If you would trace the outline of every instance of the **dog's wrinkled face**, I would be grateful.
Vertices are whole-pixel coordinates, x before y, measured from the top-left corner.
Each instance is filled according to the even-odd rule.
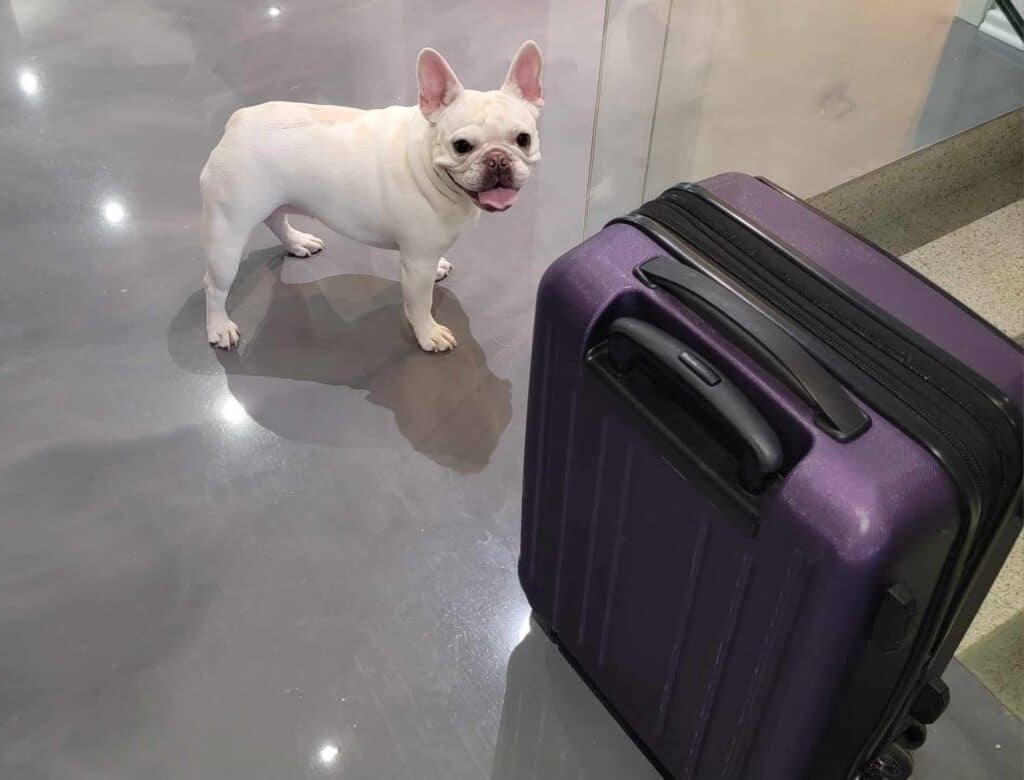
[[[471,197],[478,206],[488,211],[502,211],[510,207],[531,173],[531,167],[540,160],[540,147],[536,124],[535,109],[524,100],[499,91],[486,93],[465,91],[462,96],[441,115],[436,127],[433,163]]]
[[[464,89],[442,56],[430,48],[422,51],[417,64],[421,110],[434,129],[432,160],[435,167],[480,208],[487,211],[504,211],[511,207],[540,157],[540,145],[536,122],[542,105],[541,56],[535,43],[528,41],[520,49],[513,61],[502,89],[485,92]]]

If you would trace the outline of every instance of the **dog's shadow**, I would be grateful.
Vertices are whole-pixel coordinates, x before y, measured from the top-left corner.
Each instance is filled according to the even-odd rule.
[[[172,321],[167,342],[172,359],[185,370],[206,375],[224,369],[231,395],[258,424],[288,439],[337,446],[372,448],[383,447],[378,406],[390,410],[399,430],[414,448],[439,464],[463,472],[477,472],[485,467],[511,417],[510,381],[497,377],[488,367],[485,354],[470,332],[468,319],[456,296],[443,286],[435,289],[434,310],[436,319],[451,328],[459,342],[458,349],[446,354],[429,354],[421,351],[403,317],[399,283],[371,275],[343,274],[308,282],[283,283],[284,254],[282,248],[254,251],[243,263],[228,300],[228,312],[241,328],[243,343],[234,351],[215,350],[205,343],[204,298],[201,289],[190,297]],[[371,402],[374,407],[352,397],[354,391]]]

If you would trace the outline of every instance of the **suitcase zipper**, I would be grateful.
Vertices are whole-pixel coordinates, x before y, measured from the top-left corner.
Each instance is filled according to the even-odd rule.
[[[893,255],[866,236],[843,224],[824,212],[790,192],[766,177],[756,176],[756,180],[776,191],[788,199],[795,202],[870,247],[906,272],[920,281],[922,285],[928,287],[987,329],[993,336],[1018,350],[1018,345],[1008,336],[987,320],[966,306],[947,291],[899,258]],[[983,392],[987,392],[986,388],[981,388]]]
[[[972,449],[942,423],[937,415],[931,413],[911,398],[881,370],[872,366],[854,347],[847,345],[835,331],[804,319],[799,324],[816,338],[877,383],[908,408],[912,409],[939,433],[960,455],[968,465],[968,472],[971,478],[971,492],[981,499],[984,494],[984,471]],[[763,288],[758,289],[758,294],[774,306],[788,313],[788,308],[781,296]],[[925,381],[903,355],[879,345],[879,350]],[[847,327],[862,339],[871,338],[851,325]],[[822,312],[832,319],[837,319],[833,312],[821,307]],[[747,270],[763,277],[754,267],[748,266]],[[1000,472],[1005,468],[1000,457]],[[963,409],[970,414],[970,410]]]
[[[697,248],[725,271],[756,289],[756,294],[795,321],[798,327],[811,337],[808,346],[817,347],[816,353],[831,369],[836,370],[839,361],[846,363],[898,401],[942,437],[947,446],[936,453],[954,473],[954,479],[961,488],[968,505],[971,518],[971,537],[980,517],[985,491],[982,482],[983,469],[971,449],[962,444],[959,437],[937,422],[937,415],[924,411],[882,371],[869,363],[870,356],[859,353],[846,343],[840,334],[808,319],[795,316],[785,298],[771,291],[763,269],[749,266],[736,268],[736,264],[722,263],[720,247],[708,246],[708,242],[697,242],[691,232],[683,232],[688,226],[692,232],[693,224],[682,226],[671,201],[659,200],[646,204],[632,217],[624,220],[644,230],[642,219],[648,218],[665,227]],[[865,388],[853,386],[870,402],[876,393],[865,392]],[[828,348],[835,356],[822,355],[821,345]],[[960,465],[948,463],[950,454],[955,456]],[[885,353],[886,358],[895,359],[891,353]],[[843,378],[850,381],[848,370]],[[826,316],[833,317],[832,313],[825,310]]]
[[[793,250],[747,221],[709,193],[694,185],[681,185],[666,192],[663,198],[648,205],[667,203],[727,243],[728,239],[696,211],[694,205],[706,204],[769,244],[794,268],[809,273],[870,314],[870,321],[882,326],[901,344],[895,349],[884,340],[875,340],[849,323],[838,320],[830,308],[804,295],[802,301],[816,307],[840,326],[837,331],[850,331],[920,380],[919,390],[936,405],[943,406],[943,396],[969,415],[985,434],[980,436],[974,424],[964,421],[953,431],[941,421],[960,419],[955,409],[940,409],[937,413],[923,409],[919,398],[906,397],[885,375],[859,360],[856,349],[839,353],[899,400],[905,408],[923,419],[957,451],[968,467],[971,485],[965,485],[953,475],[963,490],[971,491],[974,520],[968,534],[970,554],[969,569],[978,551],[970,544],[976,539],[987,541],[989,527],[1001,519],[1003,508],[1015,486],[1012,475],[1020,474],[1020,413],[1000,391],[974,372],[855,293],[829,278]],[[787,285],[786,276],[765,277],[773,271],[755,262],[741,251],[736,253],[743,263],[743,270],[770,283]],[[908,348],[916,350],[942,370],[924,373],[906,355]],[[989,454],[983,461],[992,462],[999,468],[999,480],[985,480],[986,470],[977,451]],[[809,330],[835,350],[837,345],[832,334],[810,323]],[[947,381],[940,384],[934,373],[946,373]],[[809,326],[805,317],[800,326]],[[950,385],[961,384],[960,391]],[[940,397],[934,397],[936,387]]]
[[[689,187],[670,190],[660,199],[646,204],[637,213],[651,218],[693,243],[726,271],[740,279],[756,278],[758,295],[784,312],[801,327],[901,403],[904,408],[923,420],[946,441],[966,467],[953,477],[967,495],[977,522],[992,514],[988,509],[1001,498],[1005,500],[1008,474],[1016,473],[1017,468],[1008,468],[1007,460],[1019,462],[1019,453],[1015,451],[1015,432],[1006,425],[1007,408],[1013,408],[1005,398],[999,408],[1001,427],[992,421],[993,397],[1002,395],[993,387],[983,398],[980,389],[968,400],[945,385],[934,386],[935,378],[928,373],[950,373],[950,368],[932,372],[922,371],[911,362],[906,350],[899,350],[884,342],[873,341],[870,334],[840,319],[830,306],[801,294],[771,269],[747,256],[704,219],[693,213],[692,201],[702,200],[713,208],[722,208],[709,195]],[[924,409],[921,397],[910,397],[905,390],[908,382],[879,365],[878,355],[893,362],[918,381],[919,387],[930,406],[943,406],[943,396],[957,405],[957,409]],[[691,234],[680,232],[679,217],[712,236],[704,236],[706,242],[718,246],[700,246]],[[892,317],[875,311],[874,321],[898,339],[903,335],[892,329]],[[792,311],[794,298],[799,306],[814,308],[827,319],[823,321]],[[996,467],[1000,478],[996,481],[985,480],[986,470],[978,453],[987,451],[985,460]],[[801,270],[808,271],[808,263],[796,261],[791,250],[777,254]],[[964,412],[983,430],[983,435],[969,422],[949,427],[943,420],[958,421]],[[957,365],[959,377],[967,377],[974,384],[983,379],[962,365]],[[722,257],[722,241],[732,250],[727,264]],[[906,345],[929,359],[936,359],[916,345]],[[685,197],[691,198],[691,209],[686,208]],[[944,460],[948,453],[937,453]],[[780,293],[779,284],[787,287]]]

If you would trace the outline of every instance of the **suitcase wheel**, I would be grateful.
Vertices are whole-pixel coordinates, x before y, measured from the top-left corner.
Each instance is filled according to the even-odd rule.
[[[898,745],[906,750],[914,751],[922,747],[927,738],[927,727],[922,723],[915,721],[911,721],[905,728],[896,741]]]
[[[859,777],[859,780],[907,780],[913,773],[914,762],[910,754],[900,746],[894,743],[868,765]]]

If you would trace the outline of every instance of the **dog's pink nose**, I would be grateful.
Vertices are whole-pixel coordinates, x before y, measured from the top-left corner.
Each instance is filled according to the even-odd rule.
[[[503,150],[496,149],[487,153],[484,159],[484,164],[491,169],[505,169],[509,167],[511,162],[507,154]]]

